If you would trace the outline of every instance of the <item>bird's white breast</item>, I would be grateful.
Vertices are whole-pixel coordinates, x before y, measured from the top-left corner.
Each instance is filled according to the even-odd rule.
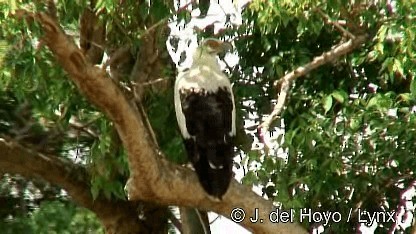
[[[206,59],[204,63],[200,62],[196,63],[189,69],[179,73],[175,83],[174,99],[175,103],[175,108],[177,120],[182,134],[184,138],[188,139],[192,136],[188,132],[186,128],[186,120],[182,110],[181,102],[180,97],[180,90],[203,89],[209,93],[213,93],[217,92],[219,88],[229,90],[233,105],[232,116],[232,128],[229,134],[231,136],[235,136],[236,131],[235,122],[235,110],[234,99],[232,91],[231,84],[227,76],[221,71],[219,66],[216,60]]]

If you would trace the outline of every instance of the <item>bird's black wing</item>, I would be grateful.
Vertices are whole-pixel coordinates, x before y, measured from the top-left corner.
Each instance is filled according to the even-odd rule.
[[[232,166],[233,150],[232,137],[230,134],[232,127],[232,116],[233,106],[232,97],[230,91],[225,88],[221,88],[214,92],[207,92],[204,90],[180,90],[182,110],[186,120],[186,127],[188,132],[192,137],[185,140],[185,145],[190,159],[198,175],[201,184],[208,193],[217,197],[221,197],[226,191],[232,176]]]

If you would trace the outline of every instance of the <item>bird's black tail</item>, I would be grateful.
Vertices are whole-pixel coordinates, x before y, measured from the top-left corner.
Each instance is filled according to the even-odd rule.
[[[191,159],[193,165],[197,173],[200,182],[205,191],[209,194],[220,199],[226,192],[229,186],[232,176],[233,152],[233,148],[232,144],[228,143],[221,142],[213,145],[211,144],[197,145],[195,154],[194,160]]]

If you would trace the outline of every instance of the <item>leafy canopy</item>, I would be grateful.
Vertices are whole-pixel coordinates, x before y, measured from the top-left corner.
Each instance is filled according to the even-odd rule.
[[[243,183],[262,186],[264,195],[286,208],[309,208],[322,211],[340,211],[345,217],[351,209],[364,209],[368,211],[398,210],[403,201],[401,195],[414,181],[416,142],[414,109],[416,98],[415,66],[416,4],[415,0],[389,1],[349,1],[345,0],[315,1],[298,0],[270,1],[254,0],[243,10],[243,25],[235,25],[220,32],[220,37],[233,39],[240,61],[234,69],[229,69],[234,86],[241,128],[245,120],[260,124],[263,116],[270,114],[281,85],[278,80],[289,72],[312,61],[315,57],[356,36],[367,34],[368,39],[362,47],[335,61],[331,61],[293,82],[280,119],[272,127],[283,128],[284,134],[271,139],[275,150],[268,150],[261,144],[252,148],[250,139],[239,141],[238,147],[243,158],[241,166],[248,166]],[[42,43],[42,34],[36,23],[18,18],[18,9],[45,10],[45,3],[26,1],[0,1],[0,127],[2,135],[18,137],[23,129],[28,129],[24,139],[27,144],[41,144],[31,140],[53,135],[42,142],[51,147],[40,149],[58,154],[88,168],[91,179],[91,191],[95,198],[101,194],[110,199],[125,199],[123,187],[129,174],[124,150],[118,146],[114,126],[78,92],[65,73]],[[176,12],[169,1],[120,1],[98,0],[93,9],[100,13],[99,20],[107,27],[105,52],[110,55],[124,45],[130,45],[126,54],[135,55],[152,26],[159,26],[178,15],[177,20],[190,21],[190,13],[185,10]],[[143,103],[160,147],[171,161],[182,163],[186,160],[175,122],[172,101],[172,88],[160,90],[147,89]],[[86,1],[58,1],[57,10],[62,28],[77,41],[79,36],[79,19],[84,9],[90,6]],[[350,222],[330,223],[325,232],[346,233],[357,231],[357,212]],[[159,33],[154,45],[165,49],[166,31],[156,27]],[[167,80],[174,80],[175,68],[168,66],[161,69]],[[91,132],[72,134],[74,122],[86,126]],[[130,77],[122,73],[117,81],[121,87],[130,87]],[[51,203],[40,208],[40,212],[61,208],[61,204]],[[378,223],[383,233],[393,227],[393,223]],[[119,66],[131,72],[134,58]],[[258,140],[252,129],[246,129],[251,138]],[[278,153],[286,155],[287,160],[276,157]],[[302,223],[309,228],[314,223]]]

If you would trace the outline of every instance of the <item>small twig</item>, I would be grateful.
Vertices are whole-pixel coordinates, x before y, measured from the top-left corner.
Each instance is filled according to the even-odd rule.
[[[172,212],[170,209],[169,213],[169,217],[168,217],[172,224],[178,229],[180,233],[183,233],[182,223],[178,220]]]
[[[168,16],[160,20],[147,29],[140,35],[138,39],[140,39],[145,36],[151,32],[159,26],[168,21],[171,16],[172,15],[168,15]],[[178,9],[175,13],[174,11],[173,14],[177,14],[182,12],[182,11],[186,10],[187,7],[195,2],[195,0],[193,0],[183,6],[179,8]]]
[[[316,8],[316,11],[325,19],[326,23],[333,25],[334,25],[334,27],[341,31],[343,34],[347,36],[351,39],[355,39],[355,36],[350,32],[344,28],[336,21],[332,21],[330,17],[319,8]]]
[[[169,80],[169,78],[157,78],[159,79],[152,80],[147,82],[141,83],[138,84],[133,82],[133,85],[147,86],[157,84],[155,83],[163,82]]]
[[[201,212],[204,212],[197,209],[195,209],[195,211],[197,215],[200,222],[202,228],[204,232],[204,234],[208,234],[210,233],[209,229],[209,225],[210,225],[209,223],[207,228],[207,224],[204,221],[204,217],[203,219]],[[205,216],[206,218],[208,217],[206,216]],[[206,213],[205,215],[207,215]]]
[[[84,125],[79,122],[71,122],[70,121],[69,126],[77,131],[83,132],[95,138],[98,138],[99,134],[98,134],[91,129]]]
[[[140,39],[145,36],[164,23],[166,23],[169,18],[170,17],[166,17],[162,19],[161,20],[154,24],[143,32],[138,38],[139,39]]]
[[[280,79],[279,82],[281,82],[281,88],[279,96],[276,104],[272,112],[258,127],[260,138],[264,140],[265,135],[269,128],[272,123],[282,111],[288,94],[290,85],[292,81],[299,77],[303,76],[322,65],[334,60],[350,52],[360,45],[366,41],[368,35],[361,35],[344,43],[343,43],[329,51],[324,53],[320,56],[316,57],[312,61],[305,65],[297,68]],[[269,145],[268,143],[263,141],[264,142],[266,149]]]
[[[413,220],[411,228],[411,232],[409,233],[413,234],[416,234],[416,216],[415,213],[413,216]]]
[[[208,224],[210,225],[213,224],[216,220],[220,218],[220,215],[216,215],[218,216]]]

